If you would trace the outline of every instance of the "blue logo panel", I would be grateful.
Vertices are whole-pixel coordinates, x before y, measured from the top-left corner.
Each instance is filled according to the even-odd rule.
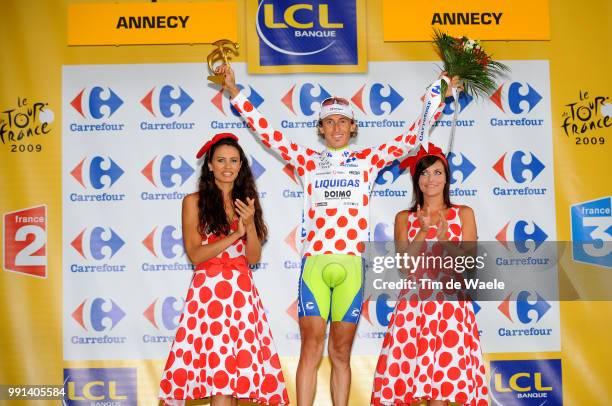
[[[571,206],[572,256],[575,261],[608,267],[612,267],[612,235],[612,197],[608,196],[603,198],[582,203]]]
[[[137,387],[136,368],[66,368],[64,371],[64,378],[65,394],[64,405],[69,406],[79,406],[99,404],[110,404],[118,406],[137,406]]]
[[[516,406],[562,406],[562,383],[561,360],[556,359],[542,360],[502,360],[490,362],[491,378],[490,386],[492,405],[497,406],[511,405]]]
[[[357,6],[355,0],[330,1],[314,0],[260,0],[256,20],[256,27],[260,45],[260,65],[265,66],[290,65],[356,65],[358,61],[357,36]]]

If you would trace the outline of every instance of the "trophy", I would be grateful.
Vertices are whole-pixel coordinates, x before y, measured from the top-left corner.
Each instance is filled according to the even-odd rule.
[[[231,54],[238,55],[239,43],[225,39],[221,39],[212,43],[212,45],[216,47],[207,57],[208,67],[211,73],[214,73],[214,64],[217,62],[222,62],[227,65],[230,65],[229,61]],[[208,80],[218,84],[222,85],[224,81],[224,76],[214,74],[208,76]]]

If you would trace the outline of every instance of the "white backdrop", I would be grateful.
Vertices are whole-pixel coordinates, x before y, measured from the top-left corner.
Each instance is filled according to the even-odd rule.
[[[218,94],[218,89],[206,83],[204,64],[162,64],[154,65],[93,65],[63,67],[63,247],[64,359],[69,360],[125,360],[166,358],[192,271],[181,245],[180,215],[182,195],[195,191],[199,170],[194,153],[216,132],[232,131],[238,135],[255,172],[270,235],[255,277],[281,357],[299,354],[299,336],[295,315],[300,256],[301,189],[280,160],[265,150],[231,112],[228,100]],[[556,240],[549,71],[547,61],[511,61],[511,76],[505,79],[494,100],[473,100],[462,106],[453,159],[453,202],[474,207],[480,242],[528,237],[550,241]],[[394,137],[417,116],[425,87],[437,77],[438,67],[434,62],[370,63],[368,74],[266,75],[248,77],[244,64],[233,64],[240,85],[274,126],[298,143],[315,148],[323,147],[312,126],[319,100],[327,93],[351,98],[360,124],[357,146],[375,145]],[[498,303],[477,303],[477,315],[484,352],[560,351],[559,304],[530,291],[528,311],[518,309],[511,300],[507,311],[501,311]],[[411,205],[410,178],[393,167],[382,174],[372,196],[371,239],[392,238],[394,213]],[[369,301],[365,307],[353,353],[377,356],[392,303]],[[451,108],[432,133],[432,141],[444,146],[448,138]],[[508,331],[532,328],[544,329],[551,334],[536,336],[508,336]],[[527,255],[538,257],[537,249]]]

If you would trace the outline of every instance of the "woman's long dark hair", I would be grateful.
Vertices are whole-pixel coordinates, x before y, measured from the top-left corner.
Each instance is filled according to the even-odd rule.
[[[437,161],[442,162],[446,177],[443,193],[443,201],[447,208],[451,207],[450,196],[450,172],[448,166],[443,163],[441,158],[434,155],[427,155],[418,161],[413,176],[412,176],[414,203],[410,210],[412,212],[416,212],[418,207],[424,208],[424,197],[419,185],[419,179],[423,171],[433,165]]]
[[[222,192],[216,185],[213,172],[209,168],[208,164],[212,161],[215,151],[219,146],[224,145],[232,146],[238,150],[241,166],[232,189],[232,203],[236,198],[248,205],[247,197],[254,199],[255,212],[254,221],[258,237],[262,241],[267,238],[268,230],[263,220],[263,216],[255,181],[248,162],[243,150],[235,140],[228,138],[224,138],[215,143],[206,154],[202,167],[198,189],[199,199],[198,203],[199,219],[199,232],[205,234],[228,235],[230,231],[230,225],[225,210]]]

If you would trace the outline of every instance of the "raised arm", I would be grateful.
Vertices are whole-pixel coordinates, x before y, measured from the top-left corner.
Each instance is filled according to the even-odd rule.
[[[418,148],[417,139],[417,133],[422,124],[420,116],[408,126],[406,131],[402,134],[389,141],[374,147],[368,148],[361,151],[361,158],[373,160],[371,170],[376,173],[386,166],[391,164],[397,159],[402,159],[409,155],[413,149]],[[452,101],[452,91],[451,87],[459,88],[459,78],[454,76],[451,82],[451,86],[448,86],[445,99],[437,108],[433,114],[429,126],[431,127],[440,117],[447,102]]]
[[[273,128],[270,123],[240,91],[236,85],[234,73],[230,66],[222,65],[216,70],[224,75],[225,79],[224,85],[224,89],[228,91],[233,106],[247,122],[250,128],[259,138],[266,147],[274,151],[284,160],[291,163],[295,168],[301,178],[305,172],[314,168],[314,161],[311,159],[315,151],[301,146],[288,140],[283,133]]]

